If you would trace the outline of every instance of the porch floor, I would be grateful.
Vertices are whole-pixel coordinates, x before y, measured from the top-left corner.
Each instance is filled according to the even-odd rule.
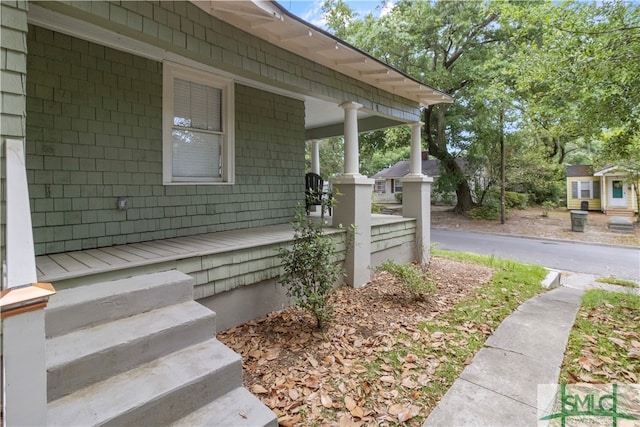
[[[203,256],[289,241],[293,238],[293,227],[289,223],[269,226],[210,233],[107,247],[47,255],[36,256],[36,262],[38,281],[49,283],[120,270],[140,267],[194,257]],[[373,214],[372,219],[372,226],[405,221],[409,219],[398,216]],[[311,216],[320,218],[319,212],[312,212]],[[327,232],[339,232],[338,229],[328,228]],[[331,217],[325,216],[329,226],[331,226]]]

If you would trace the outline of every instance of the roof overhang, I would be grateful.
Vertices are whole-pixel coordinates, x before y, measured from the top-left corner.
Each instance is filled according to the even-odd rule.
[[[224,0],[191,0],[191,2],[206,12],[272,44],[358,80],[391,93],[425,106],[441,103],[453,103],[452,97],[425,84],[382,62],[334,36],[292,14],[273,1],[259,0],[230,1]]]
[[[611,173],[618,172],[627,173],[632,171],[630,169],[618,166],[612,166],[600,170],[594,173],[594,176],[604,176]]]

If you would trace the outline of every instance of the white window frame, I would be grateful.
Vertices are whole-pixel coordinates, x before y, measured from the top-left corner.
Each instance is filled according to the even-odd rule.
[[[235,179],[235,156],[234,81],[209,71],[185,66],[168,61],[164,61],[163,66],[163,185],[226,185],[233,184]],[[221,160],[222,164],[221,178],[214,179],[193,177],[186,179],[180,179],[173,176],[173,148],[172,135],[174,103],[174,82],[176,78],[214,87],[222,91],[222,135],[223,139]]]
[[[397,179],[393,179],[392,182],[392,193],[402,193],[403,191],[403,183],[400,177]],[[400,184],[399,186],[397,185]]]
[[[578,181],[578,199],[583,200],[593,199],[593,189],[594,181]],[[589,193],[588,197],[583,197],[582,194],[583,189],[585,192],[587,189]]]

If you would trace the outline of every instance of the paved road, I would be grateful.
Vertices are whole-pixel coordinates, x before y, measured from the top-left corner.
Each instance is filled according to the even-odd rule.
[[[439,249],[474,253],[539,265],[550,268],[597,275],[602,276],[614,275],[620,278],[640,281],[640,249],[636,248],[580,243],[565,241],[517,237],[504,235],[439,229],[431,229],[431,235],[432,243],[436,243]]]

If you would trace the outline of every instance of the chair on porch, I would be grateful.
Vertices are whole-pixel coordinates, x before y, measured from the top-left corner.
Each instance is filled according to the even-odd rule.
[[[332,196],[331,191],[324,192],[324,179],[319,175],[313,172],[305,173],[305,203],[307,215],[310,211],[310,206],[321,206],[321,217],[324,217],[325,208],[328,208],[329,214],[330,216],[332,213],[331,203]]]

